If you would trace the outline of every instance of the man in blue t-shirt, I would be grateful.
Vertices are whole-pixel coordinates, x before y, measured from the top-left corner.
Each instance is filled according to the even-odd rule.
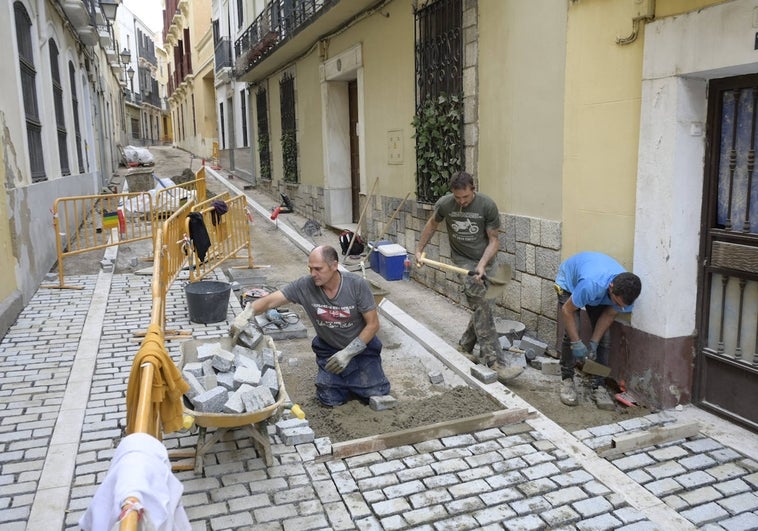
[[[309,275],[299,278],[273,293],[257,300],[252,303],[253,316],[289,302],[302,305],[314,327],[316,335],[311,342],[318,368],[316,383],[317,398],[326,406],[344,405],[352,394],[364,399],[390,394],[390,384],[386,377],[381,364],[382,342],[375,336],[380,326],[374,298],[367,281],[354,273],[340,271],[337,252],[332,246],[322,246],[314,248],[308,259]]]
[[[564,326],[564,332],[560,364],[562,381],[560,399],[565,405],[575,406],[578,401],[573,378],[576,365],[588,357],[607,366],[610,347],[610,327],[619,312],[627,313],[632,311],[633,304],[641,292],[641,281],[635,274],[627,272],[614,258],[598,252],[581,252],[567,259],[560,265],[555,284],[560,306],[559,318]],[[614,403],[609,395],[602,378],[596,377],[593,381],[593,398],[600,409],[614,409]],[[580,308],[585,308],[591,324],[592,330],[588,348],[580,338]]]

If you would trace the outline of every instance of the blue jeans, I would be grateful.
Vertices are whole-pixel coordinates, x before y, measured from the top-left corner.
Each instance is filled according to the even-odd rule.
[[[331,373],[324,368],[329,358],[339,350],[332,347],[316,336],[312,342],[312,348],[316,356],[318,371],[316,378],[316,392],[318,400],[327,406],[336,406],[346,403],[352,394],[364,399],[368,399],[372,396],[380,396],[390,394],[390,384],[385,375],[381,363],[382,342],[376,337],[371,340],[364,351],[353,358],[344,370],[339,374]]]
[[[560,362],[562,379],[568,379],[573,377],[575,371],[576,361],[571,351],[570,340],[567,333],[564,330],[562,345]],[[610,349],[610,330],[608,328],[601,338],[598,345],[596,361],[604,365],[608,365],[608,360]],[[590,320],[592,330],[594,330],[598,320],[607,306],[603,305],[597,306],[593,306],[587,305],[585,309]],[[558,295],[559,309],[560,314],[563,306],[571,296],[571,293],[564,291]],[[576,310],[573,317],[578,331],[580,330],[580,310]],[[593,387],[604,384],[604,378],[596,375],[593,380]]]

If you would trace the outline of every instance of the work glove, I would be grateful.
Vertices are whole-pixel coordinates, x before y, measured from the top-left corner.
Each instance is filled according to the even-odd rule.
[[[588,358],[593,361],[597,359],[598,342],[594,341],[595,340],[590,340],[589,343],[589,349]]]
[[[574,357],[577,362],[583,362],[586,357],[587,357],[588,353],[588,349],[582,341],[575,341],[570,344],[573,357]]]
[[[332,355],[327,362],[324,367],[327,371],[337,375],[343,372],[353,358],[365,350],[366,344],[361,339],[357,337],[343,349]]]

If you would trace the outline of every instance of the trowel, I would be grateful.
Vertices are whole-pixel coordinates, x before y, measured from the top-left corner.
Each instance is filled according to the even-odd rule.
[[[508,283],[512,277],[512,270],[509,264],[502,263],[497,266],[495,274],[491,276],[484,275],[482,279],[487,287],[487,291],[485,295],[486,299],[498,298],[502,296]],[[427,264],[439,268],[470,276],[476,276],[476,271],[470,270],[441,262],[427,259],[425,253],[422,253],[418,263],[423,264]]]

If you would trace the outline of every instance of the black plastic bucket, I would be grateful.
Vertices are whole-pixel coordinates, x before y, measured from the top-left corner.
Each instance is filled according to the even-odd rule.
[[[203,324],[220,322],[226,320],[231,289],[231,283],[215,281],[201,281],[193,283],[187,284],[185,290],[190,321]]]

